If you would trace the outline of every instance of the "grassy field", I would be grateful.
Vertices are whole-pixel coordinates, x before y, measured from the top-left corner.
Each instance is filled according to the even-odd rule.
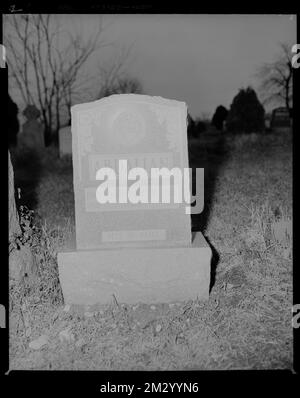
[[[49,149],[43,159],[14,155],[16,187],[21,187],[20,204],[25,204],[36,212],[30,225],[36,225],[30,241],[38,257],[39,275],[35,281],[26,281],[22,284],[10,283],[10,369],[156,370],[227,369],[293,369],[291,316],[292,298],[292,139],[290,134],[235,136],[220,136],[212,132],[188,143],[191,165],[205,168],[205,212],[192,220],[193,230],[202,230],[213,249],[212,286],[208,302],[192,301],[148,306],[142,303],[132,306],[114,300],[106,305],[87,308],[64,306],[57,271],[56,255],[74,233],[74,205],[71,161],[67,159],[58,160],[54,149]]]

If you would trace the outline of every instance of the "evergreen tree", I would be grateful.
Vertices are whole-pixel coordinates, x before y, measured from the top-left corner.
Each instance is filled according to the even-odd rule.
[[[258,99],[255,91],[250,87],[245,89],[241,89],[237,95],[235,96],[231,105],[226,124],[228,131],[235,132],[245,133],[260,132],[264,130],[265,126],[264,120],[265,114],[264,108]]]

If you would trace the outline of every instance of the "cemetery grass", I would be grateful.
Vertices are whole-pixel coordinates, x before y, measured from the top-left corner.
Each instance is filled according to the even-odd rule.
[[[24,284],[10,282],[10,369],[137,370],[276,369],[292,369],[292,254],[292,139],[290,135],[252,135],[210,139],[208,135],[190,142],[190,158],[193,165],[205,168],[206,180],[214,177],[214,185],[206,191],[206,207],[203,233],[213,248],[213,283],[208,302],[194,300],[179,303],[147,305],[141,303],[134,306],[119,303],[116,296],[106,306],[82,307],[65,307],[58,279],[56,254],[74,235],[74,217],[72,181],[72,167],[70,159],[58,160],[54,149],[49,149],[41,162],[41,174],[36,182],[33,226],[37,226],[32,234],[31,244],[37,254],[39,273],[34,281],[25,279]],[[19,168],[15,161],[16,184],[24,182],[25,177],[20,175],[22,160]],[[42,343],[34,348],[31,343],[42,336]]]

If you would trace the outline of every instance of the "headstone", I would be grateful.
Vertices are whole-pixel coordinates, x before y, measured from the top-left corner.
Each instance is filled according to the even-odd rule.
[[[270,130],[271,126],[271,115],[269,114],[265,114],[265,126],[266,130]]]
[[[133,203],[127,200],[129,193],[136,181],[128,181],[124,176],[129,175],[131,168],[141,167],[149,177],[153,168],[164,168],[181,170],[188,169],[187,130],[187,109],[185,103],[161,98],[132,94],[110,96],[91,103],[72,106],[72,149],[76,231],[76,251],[59,253],[58,258],[60,279],[66,303],[87,304],[103,303],[110,300],[114,294],[120,302],[166,302],[189,299],[198,297],[207,299],[209,290],[211,250],[200,232],[192,241],[190,215],[186,214],[186,204],[183,200],[179,202],[173,199],[164,203],[160,200],[156,203],[151,202]],[[97,180],[98,171],[104,168],[110,168],[114,173],[116,185],[116,203],[98,203],[97,192],[102,181]],[[140,183],[138,191],[148,192],[149,200],[153,186],[161,193],[164,182],[160,180],[153,185],[149,179],[145,178]],[[174,178],[171,189],[175,190],[176,183]]]
[[[271,129],[277,130],[288,129],[291,127],[291,121],[290,114],[288,109],[284,107],[278,107],[272,111],[271,123],[270,124]]]
[[[71,126],[65,126],[59,130],[59,153],[60,157],[67,155],[71,156],[72,154],[72,141]]]
[[[186,126],[186,108],[184,103],[162,100],[154,100],[150,97],[140,96],[121,95],[113,96],[108,99],[90,104],[75,106],[71,109],[74,120],[73,160],[77,249],[96,249],[104,246],[153,245],[157,243],[178,245],[179,244],[188,245],[191,241],[191,230],[190,219],[185,212],[185,204],[132,204],[128,203],[106,204],[99,204],[96,199],[96,190],[99,183],[95,178],[97,170],[101,167],[112,167],[118,175],[119,160],[126,160],[128,169],[132,167],[142,167],[149,171],[151,167],[169,167],[188,168],[188,158],[187,149]]]
[[[35,149],[39,150],[44,148],[45,146],[44,142],[43,127],[39,121],[37,120],[40,115],[40,111],[33,105],[28,105],[23,112],[23,115],[28,119],[23,125],[19,140],[21,145],[31,149]]]

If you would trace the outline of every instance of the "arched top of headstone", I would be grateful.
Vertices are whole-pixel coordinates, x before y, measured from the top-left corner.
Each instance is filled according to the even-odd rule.
[[[37,109],[35,105],[26,105],[28,106],[24,109],[23,114],[28,120],[32,120],[36,119],[40,116],[40,112],[39,109]]]

